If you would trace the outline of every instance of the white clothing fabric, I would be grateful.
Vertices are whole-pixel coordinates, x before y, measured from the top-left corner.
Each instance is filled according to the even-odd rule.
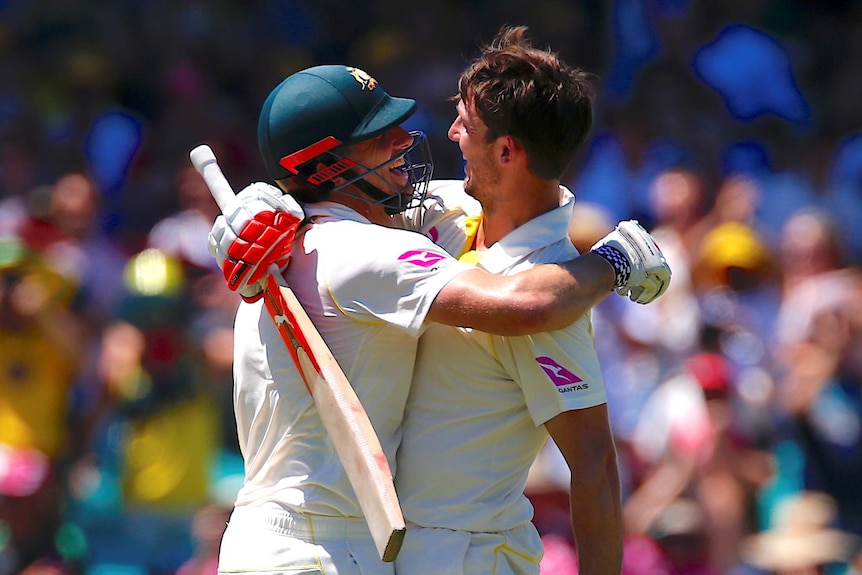
[[[324,339],[364,405],[394,473],[396,452],[401,436],[401,423],[414,363],[417,341],[430,305],[444,284],[471,267],[458,262],[420,234],[373,225],[353,210],[339,204],[325,203],[305,207],[311,224],[296,237],[285,277]],[[318,516],[356,518],[363,517],[355,496],[308,391],[262,302],[240,305],[235,319],[234,392],[238,437],[245,463],[245,479],[235,501],[235,510],[250,507]],[[246,539],[235,529],[228,529],[222,544],[231,550]]]
[[[394,564],[382,562],[364,519],[359,518],[347,519],[248,507],[235,508],[231,516],[220,551],[218,572],[222,574],[311,575],[394,575]]]
[[[431,324],[421,337],[398,458],[397,487],[407,521],[422,526],[494,533],[517,528],[532,520],[532,507],[523,492],[530,466],[548,438],[544,423],[562,412],[606,403],[606,395],[592,336],[591,318],[586,315],[564,330],[521,337],[501,337],[466,329]],[[512,274],[542,263],[570,260],[578,255],[567,235],[574,200],[568,190],[562,189],[561,207],[534,219],[507,235],[485,252],[478,265],[492,273]],[[471,210],[472,200],[466,198],[460,181],[432,189],[440,209],[426,211],[423,230],[435,229],[451,246],[457,244],[457,233],[451,233]],[[405,566],[413,562],[409,554],[402,551]]]
[[[415,230],[431,239],[435,243],[457,258],[469,248],[470,239],[466,225],[468,219],[479,217],[482,213],[482,207],[479,202],[464,192],[462,180],[433,180],[429,184],[424,204],[420,207],[409,210],[393,217],[393,224],[409,230]]]
[[[421,528],[410,524],[401,551],[395,563],[397,575],[535,575],[539,570],[543,549],[542,541],[531,524],[524,524],[513,529],[491,533],[476,533],[439,528]]]

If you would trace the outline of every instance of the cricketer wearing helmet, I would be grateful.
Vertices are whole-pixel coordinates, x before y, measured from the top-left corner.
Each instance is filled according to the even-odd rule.
[[[468,326],[494,333],[518,335],[570,325],[615,288],[631,287],[645,303],[661,294],[655,279],[669,278],[664,260],[646,261],[625,245],[616,248],[633,268],[625,283],[617,282],[613,267],[601,255],[589,254],[561,265],[540,266],[524,274],[500,277],[456,260],[422,234],[391,227],[392,216],[422,201],[432,171],[423,133],[408,132],[399,125],[415,111],[416,101],[389,96],[371,76],[355,67],[317,66],[292,74],[274,89],[262,107],[258,132],[260,149],[269,174],[279,187],[257,182],[240,191],[237,210],[217,218],[210,235],[210,249],[220,263],[229,286],[244,296],[235,319],[234,397],[238,436],[245,463],[245,478],[221,546],[219,569],[221,573],[393,573],[393,565],[380,561],[352,489],[301,378],[261,302],[258,282],[272,262],[277,264],[358,394],[375,428],[393,473],[397,474],[395,458],[419,337],[429,322]]]

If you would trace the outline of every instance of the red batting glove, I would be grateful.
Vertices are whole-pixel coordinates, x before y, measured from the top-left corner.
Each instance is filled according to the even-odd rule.
[[[236,197],[237,201],[229,212],[217,218],[209,235],[209,248],[221,267],[228,287],[248,301],[256,301],[262,293],[260,282],[273,262],[280,267],[287,264],[293,239],[304,217],[302,209],[292,196],[282,194],[280,190],[268,184],[257,182],[246,187]]]

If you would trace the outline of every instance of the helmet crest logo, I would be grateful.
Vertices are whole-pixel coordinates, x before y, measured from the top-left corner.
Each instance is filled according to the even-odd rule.
[[[363,90],[368,89],[369,91],[374,90],[377,85],[377,81],[366,72],[358,68],[352,67],[346,67],[352,77],[361,84]]]

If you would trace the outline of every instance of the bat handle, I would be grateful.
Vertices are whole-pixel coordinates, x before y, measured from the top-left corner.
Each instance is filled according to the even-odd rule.
[[[190,153],[190,160],[202,177],[223,214],[230,213],[237,200],[232,188],[219,166],[213,150],[205,143],[194,148]],[[269,266],[268,271],[279,284],[286,285],[278,266],[274,263]]]
[[[285,286],[287,285],[282,274],[280,269],[277,264],[273,262],[269,265],[268,270],[268,274],[272,275],[276,282],[280,284]]]
[[[231,207],[235,201],[235,195],[231,187],[218,164],[217,160],[213,151],[208,145],[203,144],[194,148],[190,153],[190,159],[192,163],[201,175],[209,188],[212,195],[219,207],[222,213],[230,213]]]

